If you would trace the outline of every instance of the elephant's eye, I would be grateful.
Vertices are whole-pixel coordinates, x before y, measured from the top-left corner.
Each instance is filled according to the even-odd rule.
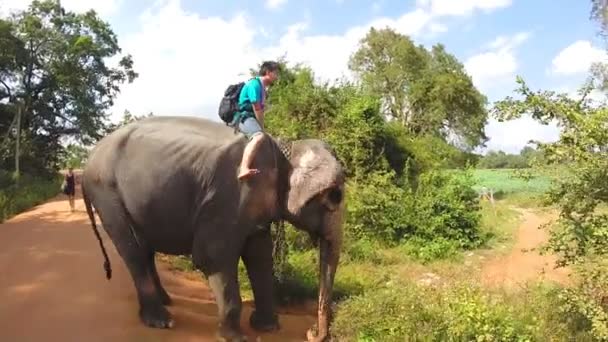
[[[328,198],[331,202],[335,204],[339,204],[342,200],[342,191],[338,188],[334,188],[330,190],[328,194]]]

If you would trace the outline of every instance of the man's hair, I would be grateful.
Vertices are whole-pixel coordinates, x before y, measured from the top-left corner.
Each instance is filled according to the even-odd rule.
[[[277,62],[273,61],[266,61],[264,62],[263,62],[260,68],[259,75],[262,76],[266,75],[269,71],[270,72],[278,71],[279,67],[279,65]]]

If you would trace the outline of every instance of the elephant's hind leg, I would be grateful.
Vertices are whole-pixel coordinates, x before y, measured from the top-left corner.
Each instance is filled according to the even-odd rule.
[[[170,297],[166,291],[161,284],[159,276],[157,272],[155,260],[154,255],[156,254],[151,251],[149,259],[150,259],[149,266],[150,272],[154,281],[155,286],[161,301],[163,305],[171,305],[172,301]]]
[[[171,328],[173,324],[170,314],[164,306],[157,290],[154,278],[151,271],[150,252],[140,244],[131,231],[128,215],[119,197],[115,192],[108,190],[96,195],[98,199],[95,203],[104,227],[126,265],[132,278],[137,294],[140,308],[139,315],[143,323],[150,327],[163,328]]]

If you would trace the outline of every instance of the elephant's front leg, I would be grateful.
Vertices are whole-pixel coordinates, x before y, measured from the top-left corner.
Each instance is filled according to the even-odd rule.
[[[208,277],[209,284],[214,294],[218,306],[219,320],[219,340],[232,342],[245,341],[245,339],[240,328],[240,317],[242,305],[239,289],[238,280],[238,261],[227,267],[218,272],[215,272]]]
[[[269,229],[257,233],[251,236],[246,242],[243,251],[242,258],[246,267],[254,295],[255,305],[255,309],[250,318],[250,323],[253,328],[259,331],[266,332],[280,329],[274,301],[273,277],[272,241]]]

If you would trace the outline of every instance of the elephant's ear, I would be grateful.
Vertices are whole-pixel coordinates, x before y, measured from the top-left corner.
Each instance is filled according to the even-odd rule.
[[[330,151],[323,145],[310,145],[305,148],[298,148],[293,150],[291,159],[292,169],[289,180],[290,186],[287,202],[287,209],[293,215],[298,215],[300,211],[306,204],[310,200],[314,197],[321,194],[331,188],[342,183],[343,179],[343,174],[342,169],[338,161]]]

